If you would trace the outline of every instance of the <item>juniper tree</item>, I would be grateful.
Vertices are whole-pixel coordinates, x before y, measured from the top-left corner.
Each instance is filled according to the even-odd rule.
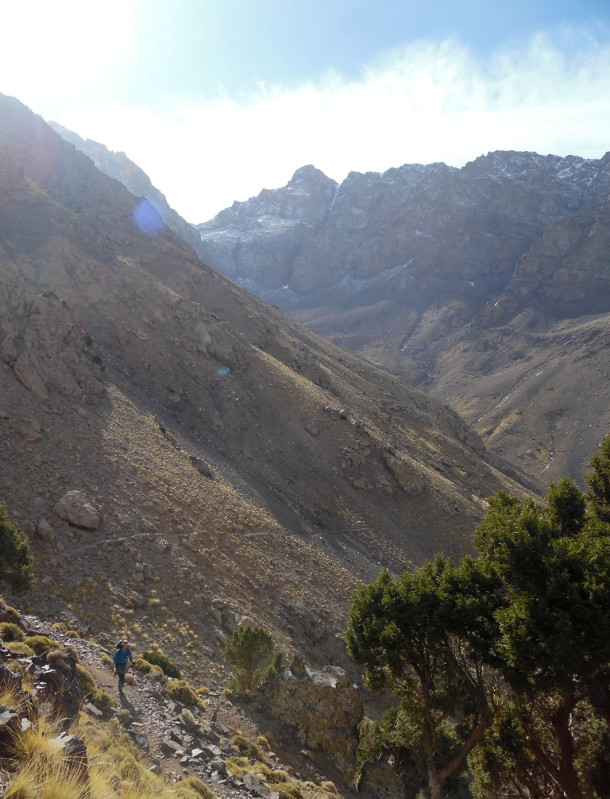
[[[28,590],[31,586],[33,581],[32,566],[32,560],[27,539],[24,533],[18,529],[16,525],[9,520],[4,504],[0,501],[0,583],[4,583],[11,591],[18,593]]]
[[[546,505],[500,493],[491,500],[488,512],[475,533],[475,541],[480,551],[477,567],[499,580],[493,620],[497,626],[495,638],[484,658],[503,678],[514,710],[511,723],[518,726],[527,753],[553,781],[567,799],[583,799],[591,794],[579,764],[581,735],[574,720],[591,703],[599,719],[610,722],[610,638],[607,627],[610,610],[610,527],[585,512],[585,498],[572,481],[564,479],[549,487]]]
[[[473,573],[473,562],[468,560],[457,570],[449,560],[438,556],[434,561],[415,571],[393,580],[385,570],[372,584],[361,587],[354,596],[347,627],[347,645],[351,656],[366,667],[366,681],[373,690],[388,688],[399,699],[399,707],[386,717],[385,738],[393,743],[395,764],[407,762],[418,771],[430,799],[438,799],[445,784],[465,767],[466,758],[492,720],[485,667],[476,650],[489,635],[487,619],[492,618],[488,603],[494,595],[487,576]]]
[[[224,655],[227,661],[233,666],[237,688],[247,695],[252,694],[255,689],[261,686],[270,674],[280,669],[282,658],[281,652],[277,651],[271,634],[264,628],[254,625],[243,625],[234,632],[230,641],[225,648]]]

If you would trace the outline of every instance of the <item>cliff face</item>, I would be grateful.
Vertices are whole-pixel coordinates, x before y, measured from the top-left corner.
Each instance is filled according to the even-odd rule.
[[[16,101],[0,96],[0,492],[13,518],[31,534],[42,583],[54,586],[44,594],[44,610],[53,611],[70,603],[95,630],[111,633],[129,624],[138,647],[164,636],[169,654],[179,653],[187,671],[217,657],[237,619],[247,616],[273,630],[286,649],[299,648],[322,660],[342,657],[338,641],[353,588],[385,565],[396,571],[437,551],[460,552],[468,548],[471,530],[483,511],[483,498],[501,487],[520,488],[488,462],[481,441],[453,411],[408,384],[322,340],[210,268],[172,231],[143,232],[139,226],[140,201]],[[94,511],[87,525],[58,512],[59,500],[74,493]],[[311,228],[317,217],[305,200],[299,213]],[[42,601],[34,589],[32,605]]]
[[[395,372],[409,376],[459,411],[493,448],[536,475],[554,478],[566,471],[578,478],[587,457],[609,426],[608,357],[604,349],[610,309],[610,273],[607,266],[610,153],[600,160],[497,151],[455,170],[442,164],[408,165],[383,173],[351,174],[340,186],[330,187],[328,179],[311,167],[305,168],[309,183],[300,183],[301,170],[285,188],[236,204],[199,228],[203,240],[199,249],[215,266],[333,342]],[[314,223],[303,221],[292,210],[297,188],[302,206],[322,195]],[[282,271],[265,272],[264,263],[281,263]],[[567,387],[560,401],[550,392]]]

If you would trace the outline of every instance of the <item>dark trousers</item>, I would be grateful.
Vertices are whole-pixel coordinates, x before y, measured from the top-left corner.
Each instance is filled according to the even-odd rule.
[[[127,671],[127,663],[122,664],[117,662],[116,667],[116,671],[118,675],[119,681],[119,688],[123,688],[125,681],[125,675]]]

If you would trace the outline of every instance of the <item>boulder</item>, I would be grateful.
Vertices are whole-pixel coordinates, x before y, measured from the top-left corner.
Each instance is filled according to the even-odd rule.
[[[88,762],[87,748],[85,743],[82,739],[65,732],[50,740],[50,745],[55,748],[61,751],[66,764],[79,773],[87,774]]]
[[[53,529],[49,521],[45,519],[41,519],[38,523],[37,528],[37,532],[39,536],[44,542],[48,543],[52,543],[55,539],[55,534]]]
[[[83,528],[93,530],[99,529],[100,521],[100,512],[86,497],[81,491],[75,490],[71,490],[64,495],[57,503],[52,510],[57,516],[73,525]]]
[[[0,706],[0,756],[5,757],[14,752],[17,740],[21,732],[21,717],[11,709],[4,706]]]

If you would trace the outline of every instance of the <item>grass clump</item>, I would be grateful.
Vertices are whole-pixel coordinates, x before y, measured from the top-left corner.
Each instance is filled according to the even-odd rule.
[[[182,799],[190,799],[191,796],[195,796],[199,799],[213,799],[215,796],[207,784],[197,777],[192,776],[186,778],[176,786],[176,796]],[[184,793],[186,789],[189,793]]]
[[[5,642],[24,641],[26,636],[22,629],[16,624],[12,622],[0,622],[0,638]]]
[[[112,658],[107,653],[103,652],[100,657],[101,662],[105,665],[107,665],[114,668],[114,662]]]
[[[162,653],[153,651],[147,651],[142,654],[142,658],[150,664],[159,666],[166,676],[180,680],[181,677],[181,673],[177,665],[164,655]]]
[[[134,669],[135,669],[143,673],[149,673],[152,667],[150,662],[142,657],[137,656],[134,660]]]
[[[60,648],[60,644],[44,635],[29,636],[26,641],[27,645],[38,655],[41,655],[43,652],[55,650]]]
[[[231,743],[239,749],[241,754],[244,756],[263,763],[266,761],[265,757],[259,746],[249,741],[241,734],[235,734],[231,740]]]
[[[34,650],[24,641],[15,641],[13,642],[7,642],[7,648],[11,651],[25,657],[30,657],[36,654]]]
[[[2,622],[8,622],[16,624],[20,621],[20,613],[13,607],[7,604],[4,599],[0,596],[0,618]]]
[[[168,687],[168,694],[173,700],[178,701],[186,705],[205,709],[205,703],[202,701],[193,688],[186,680],[173,680]]]

